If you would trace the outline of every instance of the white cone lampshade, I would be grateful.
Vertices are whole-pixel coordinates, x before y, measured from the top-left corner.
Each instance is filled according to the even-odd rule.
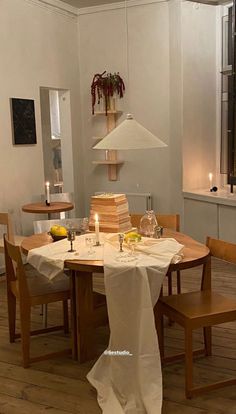
[[[117,150],[124,150],[141,149],[156,148],[167,147],[167,145],[145,128],[136,121],[134,120],[132,115],[128,113],[126,120],[119,125],[111,131],[97,144],[93,147],[94,149]]]

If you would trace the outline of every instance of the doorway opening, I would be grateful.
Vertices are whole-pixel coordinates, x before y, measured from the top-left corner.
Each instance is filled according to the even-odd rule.
[[[71,122],[70,101],[70,92],[66,90],[52,88],[40,87],[40,99],[41,113],[42,135],[43,155],[44,167],[44,172],[45,182],[50,182],[50,193],[62,193],[67,192],[74,193],[74,189],[73,158]]]

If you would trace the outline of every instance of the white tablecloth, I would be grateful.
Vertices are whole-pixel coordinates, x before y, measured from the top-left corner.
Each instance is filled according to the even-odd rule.
[[[86,235],[77,236],[73,243],[73,247],[76,252],[67,252],[70,248],[70,244],[67,239],[66,239],[37,248],[30,250],[27,257],[27,261],[39,271],[43,275],[51,280],[63,273],[64,267],[64,262],[67,260],[103,260],[103,245],[99,246],[94,249],[94,254],[88,256],[88,247],[86,246],[85,239]],[[100,233],[100,239],[104,242],[104,235]]]
[[[162,405],[162,377],[157,336],[155,326],[153,308],[159,296],[164,276],[173,257],[177,260],[176,255],[184,247],[172,239],[159,239],[150,246],[151,240],[138,249],[146,251],[146,254],[139,253],[137,261],[125,263],[116,261],[117,252],[111,244],[106,243],[104,247],[104,271],[110,330],[110,341],[107,351],[97,361],[87,377],[90,382],[98,391],[98,402],[104,414],[160,414]]]
[[[99,404],[104,414],[160,414],[162,403],[162,377],[158,343],[154,320],[153,308],[159,296],[164,277],[172,260],[177,261],[181,260],[181,256],[178,255],[183,246],[173,239],[143,240],[137,247],[138,252],[137,259],[126,263],[118,261],[118,247],[117,236],[111,235],[106,235],[104,246],[97,248],[94,256],[87,256],[84,239],[80,237],[75,243],[75,248],[79,248],[79,254],[67,253],[64,249],[69,246],[66,240],[36,249],[31,250],[28,256],[28,261],[42,273],[51,279],[62,271],[64,264],[64,260],[69,259],[93,260],[98,259],[104,260],[104,276],[111,336],[108,348],[97,361],[87,377],[90,382],[97,390]]]

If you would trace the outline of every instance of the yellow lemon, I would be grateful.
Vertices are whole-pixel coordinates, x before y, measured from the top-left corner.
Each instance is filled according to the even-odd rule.
[[[139,242],[141,239],[141,235],[136,232],[130,232],[125,235],[125,240],[126,242],[131,239],[131,240],[133,239],[135,240],[136,238]]]
[[[57,236],[67,236],[67,231],[65,227],[59,225],[55,225],[51,227],[50,232],[52,235]]]

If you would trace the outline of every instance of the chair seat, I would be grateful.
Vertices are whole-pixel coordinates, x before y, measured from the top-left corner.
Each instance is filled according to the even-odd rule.
[[[214,316],[222,314],[222,312],[235,312],[236,306],[236,301],[230,298],[209,290],[204,291],[194,292],[190,292],[178,295],[164,296],[159,299],[160,303],[162,303],[166,305],[183,316],[188,319],[196,319],[202,318],[208,316]]]
[[[69,283],[69,277],[64,274],[52,281],[47,278],[41,274],[34,268],[28,264],[24,267],[25,269],[30,296],[36,296],[45,295],[51,293],[62,292],[70,289]]]

